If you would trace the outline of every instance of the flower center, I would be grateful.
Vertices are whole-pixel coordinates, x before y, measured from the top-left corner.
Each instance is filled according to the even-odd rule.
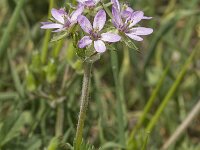
[[[124,24],[120,26],[119,25],[119,30],[122,32],[127,32],[129,29],[129,23],[126,23]]]
[[[98,31],[99,30],[95,30],[95,28],[90,34],[92,39],[95,40],[99,40],[97,39],[101,38],[101,36]]]
[[[71,23],[71,22],[67,16],[65,16],[64,19],[65,20],[64,27],[70,27]]]

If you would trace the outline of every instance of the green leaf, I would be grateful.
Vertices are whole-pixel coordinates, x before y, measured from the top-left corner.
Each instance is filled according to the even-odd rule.
[[[26,122],[26,118],[25,113],[20,114],[15,112],[4,121],[3,125],[0,130],[0,148],[10,141],[14,138],[18,136],[20,133],[20,131]]]
[[[138,49],[134,43],[131,39],[125,36],[123,36],[122,40],[126,45],[126,46],[130,48],[138,51]]]

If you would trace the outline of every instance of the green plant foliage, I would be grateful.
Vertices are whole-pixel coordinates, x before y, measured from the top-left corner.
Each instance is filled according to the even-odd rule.
[[[121,42],[114,44],[106,43],[107,51],[102,54],[94,53],[93,49],[79,49],[77,45],[78,39],[83,36],[73,32],[81,30],[79,26],[74,26],[69,32],[53,33],[49,30],[45,31],[40,29],[40,23],[52,18],[50,11],[52,7],[57,8],[66,7],[66,11],[72,11],[72,6],[78,4],[76,0],[65,1],[47,0],[36,1],[32,0],[0,0],[0,126],[0,150],[76,150],[73,144],[77,126],[84,64],[88,62],[93,63],[90,86],[89,104],[83,132],[83,140],[79,150],[155,150],[160,149],[176,130],[179,125],[183,122],[200,98],[200,66],[199,62],[200,54],[200,19],[199,0],[153,0],[119,0],[120,2],[130,6],[136,10],[143,10],[146,16],[153,16],[151,20],[142,20],[140,25],[153,28],[154,32],[141,42],[134,41],[124,36]],[[200,131],[199,127],[200,117],[198,116],[190,123],[188,128],[182,132],[181,136],[168,147],[169,150],[200,150]],[[100,6],[92,11],[86,11],[91,17],[95,16],[95,10],[106,9],[108,25],[112,23],[111,4],[110,0],[102,0]],[[111,26],[108,31],[114,31]],[[107,32],[103,29],[102,33]]]

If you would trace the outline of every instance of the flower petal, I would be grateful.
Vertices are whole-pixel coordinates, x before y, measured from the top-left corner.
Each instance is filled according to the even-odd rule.
[[[122,17],[125,18],[131,17],[131,16],[134,11],[132,8],[128,7],[126,7],[126,9],[121,12]]]
[[[92,43],[92,41],[89,36],[84,36],[78,43],[78,47],[80,48],[84,48]]]
[[[151,17],[143,16],[143,18],[142,19],[148,20],[153,18]]]
[[[111,2],[112,2],[114,7],[120,11],[120,5],[118,0],[111,0]]]
[[[51,24],[53,23],[51,22],[40,22],[42,25]]]
[[[114,25],[117,27],[118,27],[123,24],[121,16],[119,10],[117,10],[113,5],[112,10],[113,19],[112,20]]]
[[[101,40],[105,41],[106,42],[117,42],[121,40],[121,38],[118,34],[112,33],[106,32],[108,33],[102,33],[101,36]]]
[[[139,27],[135,27],[137,28],[132,28],[130,31],[130,33],[132,33],[136,35],[148,35],[152,33],[153,31],[153,29],[151,28]]]
[[[131,21],[131,25],[130,23],[129,27],[133,27],[135,25],[143,19],[144,13],[141,11],[135,11],[134,13],[133,11],[131,18],[130,17]]]
[[[106,51],[106,47],[104,42],[100,40],[96,40],[98,41],[94,41],[94,47],[97,52],[102,53]]]
[[[94,7],[95,5],[95,4],[94,0],[87,0],[86,2],[85,0],[85,5],[88,7]]]
[[[56,23],[47,23],[43,25],[39,28],[45,29],[49,29],[62,28],[63,26],[63,25]]]
[[[83,3],[87,0],[76,0],[80,3]]]
[[[106,20],[106,14],[104,10],[99,10],[94,19],[93,26],[94,29],[98,29],[98,31],[102,30],[103,26],[104,27]]]
[[[89,35],[92,30],[92,26],[90,22],[85,16],[81,15],[79,16],[78,17],[78,22],[83,30],[87,33],[88,33]]]
[[[64,16],[63,18],[64,14],[63,13],[65,12],[52,8],[51,13],[54,18],[54,19],[63,24],[64,24]]]
[[[141,37],[136,35],[132,33],[125,33],[127,36],[134,40],[138,41],[142,41],[144,39],[142,38]]]
[[[84,6],[80,6],[78,9],[73,12],[72,12],[70,20],[72,22],[76,22],[79,15],[81,15],[84,10]]]

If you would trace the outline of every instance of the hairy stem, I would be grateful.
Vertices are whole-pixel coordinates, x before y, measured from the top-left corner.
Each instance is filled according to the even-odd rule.
[[[86,117],[86,113],[88,105],[89,90],[90,80],[92,64],[90,63],[86,63],[84,67],[84,73],[82,89],[81,99],[81,103],[79,115],[77,128],[76,133],[75,141],[74,141],[75,146],[75,150],[80,150],[80,146],[82,141],[83,130],[85,117]]]

